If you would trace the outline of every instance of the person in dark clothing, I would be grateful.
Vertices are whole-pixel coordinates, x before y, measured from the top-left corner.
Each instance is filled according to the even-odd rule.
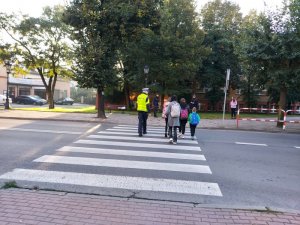
[[[154,111],[154,117],[157,117],[157,113],[159,108],[159,95],[158,94],[154,97],[153,101]]]
[[[189,104],[189,109],[192,110],[195,106],[197,112],[199,109],[199,103],[197,99],[196,100],[196,95],[194,94],[190,103]]]
[[[184,138],[185,130],[188,119],[189,109],[189,107],[186,102],[185,98],[181,98],[180,101],[181,110],[180,117],[180,122],[179,133],[178,137],[183,138]]]

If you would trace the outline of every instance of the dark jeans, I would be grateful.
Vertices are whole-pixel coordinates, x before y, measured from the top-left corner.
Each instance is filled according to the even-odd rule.
[[[146,112],[139,111],[138,114],[138,121],[139,119],[138,128],[138,132],[141,137],[142,134],[146,134],[147,130],[147,123],[148,113]]]
[[[154,109],[154,117],[157,117],[158,107],[155,106]]]
[[[231,118],[235,118],[236,116],[236,108],[231,108]]]
[[[173,142],[177,142],[177,126],[173,126],[175,127],[169,127],[170,138],[174,139],[173,140]]]
[[[195,134],[195,130],[197,126],[198,125],[194,125],[190,124],[190,129],[191,135],[193,138]]]
[[[170,136],[169,133],[168,119],[168,117],[166,117],[165,120],[165,136]]]
[[[180,124],[179,131],[180,133],[185,134],[185,129],[187,121],[187,119],[182,119],[184,120],[180,120]]]

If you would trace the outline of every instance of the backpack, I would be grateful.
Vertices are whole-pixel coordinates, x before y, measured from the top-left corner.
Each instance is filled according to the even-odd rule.
[[[190,124],[194,125],[198,125],[200,121],[199,120],[198,115],[197,117],[197,113],[192,113],[191,115]]]
[[[171,113],[170,111],[171,117],[176,118],[176,117],[180,117],[180,113],[181,109],[180,105],[178,103],[172,104],[171,109]]]
[[[180,119],[187,119],[188,117],[188,109],[186,108],[182,109],[181,110],[180,115]]]

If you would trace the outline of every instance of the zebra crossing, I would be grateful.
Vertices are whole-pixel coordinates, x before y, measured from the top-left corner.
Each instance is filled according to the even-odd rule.
[[[113,127],[99,131],[73,142],[71,145],[56,149],[54,155],[44,155],[32,161],[33,168],[17,168],[0,176],[0,181],[12,180],[33,182],[35,184],[44,183],[74,185],[99,188],[111,188],[121,190],[184,194],[222,197],[222,193],[217,183],[201,180],[202,176],[212,176],[212,172],[206,161],[197,140],[192,140],[188,137],[190,134],[188,130],[186,133],[186,139],[178,139],[178,145],[173,145],[168,143],[168,139],[164,138],[164,130],[160,127],[148,127],[147,134],[143,137],[137,137],[137,127],[129,125],[117,125]],[[174,179],[174,173],[180,173],[184,178],[184,174],[193,174],[194,179],[178,178]],[[83,168],[97,168],[97,173],[89,173]],[[79,168],[77,171],[70,171],[67,166],[75,166]],[[164,177],[160,177],[161,172],[165,174]],[[139,171],[138,176],[133,172]],[[111,174],[107,174],[107,171],[111,171]],[[44,167],[40,165],[50,165]],[[106,171],[102,173],[102,169]]]

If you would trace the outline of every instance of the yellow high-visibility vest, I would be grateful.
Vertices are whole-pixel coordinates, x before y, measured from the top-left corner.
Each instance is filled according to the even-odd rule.
[[[143,93],[141,94],[137,97],[137,111],[139,111],[148,112],[147,105],[151,103],[150,102],[148,97],[149,96],[144,93]]]

